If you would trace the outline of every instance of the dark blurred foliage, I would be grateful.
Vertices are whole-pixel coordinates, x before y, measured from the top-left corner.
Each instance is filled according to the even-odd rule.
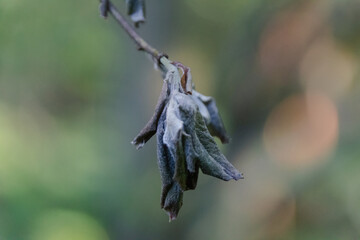
[[[160,178],[157,167],[155,140],[151,141],[139,152],[129,143],[151,115],[162,86],[161,76],[144,55],[136,50],[134,45],[111,18],[105,20],[99,17],[97,1],[42,1],[0,0],[0,240],[47,240],[70,239],[76,240],[139,239],[358,239],[360,234],[360,192],[358,188],[360,163],[360,100],[359,71],[360,43],[360,3],[356,0],[274,0],[222,0],[147,1],[147,22],[140,26],[139,33],[157,48],[191,68],[196,88],[204,94],[215,96],[232,141],[229,145],[220,145],[227,158],[245,174],[245,179],[237,182],[223,182],[201,174],[196,191],[187,192],[179,218],[170,224],[166,215],[160,208]],[[126,14],[125,1],[117,1],[120,10]]]

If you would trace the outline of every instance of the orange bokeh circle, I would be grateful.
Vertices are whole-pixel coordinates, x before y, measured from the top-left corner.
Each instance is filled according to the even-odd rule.
[[[291,96],[278,105],[270,114],[265,125],[263,138],[266,150],[272,159],[283,166],[291,168],[301,168],[314,165],[322,161],[327,154],[333,149],[337,141],[338,135],[338,115],[336,107],[332,101],[324,95],[312,93],[304,95],[297,95]]]

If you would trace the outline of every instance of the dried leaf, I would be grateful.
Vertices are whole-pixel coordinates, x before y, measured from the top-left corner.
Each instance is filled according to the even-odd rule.
[[[139,24],[145,22],[145,0],[126,0],[127,5],[128,9],[128,16],[129,14],[131,18],[135,25],[135,27],[139,27]]]
[[[100,14],[102,17],[107,18],[108,14],[109,6],[109,0],[101,0],[100,7],[99,5]]]
[[[168,99],[169,94],[169,90],[168,86],[167,81],[164,81],[163,87],[157,104],[155,108],[155,111],[152,117],[146,125],[135,138],[131,143],[136,146],[137,149],[139,149],[143,147],[143,146],[156,132],[158,121],[163,111]]]
[[[176,219],[180,209],[182,207],[183,203],[183,192],[178,184],[175,182],[171,187],[166,197],[163,208],[168,213],[169,217],[169,221],[175,220]]]
[[[184,106],[190,107],[186,110],[194,113],[197,108],[195,104],[185,94],[181,93],[175,93],[170,96],[169,106],[168,104],[165,122],[165,132],[163,138],[163,140],[170,152],[172,157],[175,161],[175,171],[174,178],[179,184],[182,190],[194,189],[196,185],[197,181],[198,172],[196,166],[194,155],[194,149],[191,142],[189,140],[190,135],[185,132],[184,124],[188,122],[186,118],[187,116],[183,117],[182,113],[180,111],[180,104],[184,104],[185,101],[190,101]],[[186,165],[191,164],[188,166]]]
[[[165,110],[160,117],[157,129],[157,139],[158,143],[157,146],[158,161],[158,165],[160,172],[162,183],[161,203],[161,207],[168,213],[170,221],[176,218],[180,209],[182,205],[182,198],[183,193],[178,183],[173,179],[175,166],[175,161],[171,155],[167,147],[163,142],[163,138],[165,131],[165,123],[167,106]]]
[[[224,142],[228,140],[225,130],[217,109],[214,99],[203,95],[193,90],[193,96],[188,88],[190,88],[191,78],[190,70],[180,64],[176,64],[187,71],[188,74],[186,79],[181,79],[180,74],[176,66],[166,59],[162,59],[163,68],[167,70],[164,86],[155,111],[154,115],[146,126],[134,140],[133,144],[140,147],[153,136],[156,131],[157,137],[157,144],[158,164],[162,181],[161,206],[169,215],[170,221],[176,219],[183,202],[183,192],[195,188],[197,184],[199,169],[205,174],[227,181],[232,179],[237,180],[243,177],[241,173],[232,165],[220,151],[210,133],[218,137]]]
[[[204,122],[200,113],[197,113],[196,118],[196,134],[201,143],[201,145],[209,156],[203,155],[204,157],[200,159],[200,167],[202,171],[206,174],[222,179],[226,181],[233,179],[235,180],[242,179],[243,175],[232,165],[220,151],[216,144],[216,143],[210,134]]]
[[[224,125],[215,102],[214,98],[206,96],[205,96],[194,90],[193,91],[193,97],[194,99],[198,104],[202,115],[212,136],[216,136],[220,139],[222,143],[228,143],[230,140],[225,129]],[[207,111],[204,110],[204,105],[205,107]]]
[[[179,92],[171,94],[165,122],[165,133],[163,139],[171,153],[175,161],[182,161],[176,163],[175,166],[181,166],[180,177],[177,175],[177,180],[181,187],[185,190],[184,187],[186,176],[185,166],[183,162],[184,150],[182,143],[181,145],[182,136],[190,136],[193,140],[192,149],[194,149],[194,154],[199,161],[199,166],[204,173],[227,181],[233,179],[237,180],[243,177],[242,176],[225,157],[218,148],[213,138],[210,134],[196,104],[190,96]],[[175,155],[180,153],[182,155]]]

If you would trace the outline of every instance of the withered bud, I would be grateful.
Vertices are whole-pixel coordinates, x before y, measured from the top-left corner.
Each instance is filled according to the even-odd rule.
[[[136,28],[139,27],[140,23],[145,23],[145,0],[126,0],[127,8],[127,12],[131,19],[133,21]],[[100,14],[102,17],[107,18],[110,8],[110,0],[100,0],[100,4],[99,8]]]
[[[145,0],[126,0],[126,2],[128,9],[128,14],[131,18],[135,25],[135,27],[139,27],[139,24],[145,22]]]
[[[162,62],[167,70],[167,72],[162,91],[154,114],[149,122],[136,138],[131,142],[139,148],[142,147],[156,132],[157,136],[157,144],[158,164],[161,176],[162,183],[161,206],[169,215],[170,221],[176,218],[182,205],[183,191],[195,189],[198,177],[199,169],[205,174],[227,181],[232,179],[237,180],[243,177],[241,173],[232,165],[220,151],[215,142],[211,134],[220,138],[223,142],[227,142],[228,138],[214,101],[211,97],[207,97],[189,88],[190,84],[186,81],[191,81],[191,77],[189,69],[183,72],[182,78],[177,68],[179,63],[171,64],[166,58]],[[187,74],[184,81],[184,74]]]
[[[109,9],[109,0],[101,0],[99,8],[100,14],[102,17],[107,18]]]

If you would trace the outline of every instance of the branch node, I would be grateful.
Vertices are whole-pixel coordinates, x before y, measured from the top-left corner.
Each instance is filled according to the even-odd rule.
[[[156,58],[158,66],[160,66],[162,64],[160,60],[161,60],[162,57],[164,57],[168,59],[169,59],[169,56],[165,53],[159,53]]]

